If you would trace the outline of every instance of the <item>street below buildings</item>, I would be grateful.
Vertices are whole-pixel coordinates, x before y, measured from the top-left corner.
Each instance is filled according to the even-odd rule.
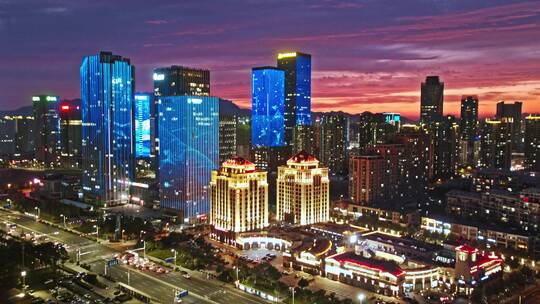
[[[191,279],[184,279],[179,271],[160,275],[141,271],[122,265],[118,265],[108,268],[108,274],[120,282],[127,284],[127,274],[129,269],[130,280],[129,285],[155,298],[161,303],[172,303],[175,289],[188,289],[189,295],[183,299],[183,303],[203,303],[246,304],[265,303],[262,299],[242,292],[229,285],[214,279],[207,278],[205,274],[198,272],[191,272]],[[62,230],[37,221],[33,218],[9,211],[0,210],[0,221],[17,224],[17,232],[22,230],[47,235],[51,241],[56,241],[66,244],[69,255],[75,259],[79,251],[81,262],[90,264],[95,273],[103,274],[105,261],[112,258],[114,254],[119,253],[118,249],[95,242],[73,233]],[[1,229],[6,229],[7,225],[3,224]]]

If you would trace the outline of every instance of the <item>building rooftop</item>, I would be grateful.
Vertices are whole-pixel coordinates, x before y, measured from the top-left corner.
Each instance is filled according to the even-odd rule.
[[[485,221],[476,221],[470,218],[462,218],[454,216],[447,214],[437,214],[433,213],[428,216],[422,216],[429,218],[441,221],[446,223],[462,225],[466,226],[475,227],[479,229],[495,231],[499,232],[512,234],[522,236],[530,236],[535,234],[531,231],[527,231],[517,228],[519,227],[509,225],[505,225],[500,223]]]
[[[236,169],[244,173],[249,173],[257,171],[255,166],[256,165],[251,162],[241,157],[237,156],[236,156],[229,159],[222,163],[222,170],[225,169],[225,171],[230,171],[226,169]]]
[[[308,252],[313,255],[318,257],[327,254],[332,248],[333,244],[330,239],[317,237],[313,239],[306,239],[296,248],[294,248],[294,251],[299,252]]]
[[[482,195],[476,192],[472,192],[460,190],[451,190],[446,194],[447,196],[448,197],[455,196],[471,198],[472,199],[476,199],[480,200]]]
[[[413,250],[420,252],[435,252],[441,250],[441,246],[432,244],[418,240],[408,237],[397,237],[382,233],[378,232],[368,234],[362,236],[365,238],[371,240],[393,245],[394,247],[397,246]]]
[[[288,160],[288,162],[301,163],[318,163],[319,161],[311,154],[303,150],[302,150]]]
[[[478,249],[474,247],[470,246],[466,244],[464,244],[457,247],[456,246],[456,251],[459,251],[467,253],[474,253],[478,252]]]
[[[349,225],[340,224],[329,222],[325,222],[327,223],[319,223],[311,225],[311,229],[320,232],[327,233],[331,233],[335,235],[339,235],[342,236],[348,233],[362,232],[361,231],[361,230],[357,228],[352,227]]]
[[[381,260],[366,258],[351,251],[348,251],[331,256],[326,259],[332,259],[337,261],[340,263],[348,263],[364,268],[381,272],[386,272],[391,274],[395,276],[401,276],[406,273],[397,265],[393,262]]]

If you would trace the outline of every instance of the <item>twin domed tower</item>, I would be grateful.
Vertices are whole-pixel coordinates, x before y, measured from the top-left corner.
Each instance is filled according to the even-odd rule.
[[[210,222],[214,227],[216,236],[223,241],[232,241],[237,233],[263,229],[269,225],[268,188],[267,175],[265,171],[258,170],[254,164],[240,157],[235,157],[224,162],[219,170],[213,170],[210,185]],[[300,151],[288,160],[286,165],[278,167],[276,210],[276,220],[295,225],[307,225],[329,220],[329,187],[328,168],[321,167],[318,160],[312,155],[304,151]]]

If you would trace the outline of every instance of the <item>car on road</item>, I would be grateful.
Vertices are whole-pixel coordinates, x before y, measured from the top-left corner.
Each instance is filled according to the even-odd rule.
[[[185,279],[189,279],[192,277],[187,273],[186,273],[182,275]]]

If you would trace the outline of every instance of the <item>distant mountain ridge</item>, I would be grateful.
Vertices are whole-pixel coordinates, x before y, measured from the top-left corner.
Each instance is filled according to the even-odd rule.
[[[33,115],[33,113],[32,106],[30,105],[28,106],[24,106],[14,110],[4,111],[0,111],[0,117],[9,116],[19,115],[24,116],[28,116]]]
[[[251,110],[249,109],[240,107],[230,100],[220,99],[219,102],[219,114],[226,116],[251,116]],[[33,114],[32,107],[31,105],[21,107],[15,110],[5,111],[0,111],[0,117],[14,115],[18,115],[27,116]],[[354,119],[358,118],[362,114],[351,114],[346,112],[340,111],[333,111],[329,112],[312,112],[312,116],[319,116],[325,114],[339,114]],[[416,121],[403,116],[401,116],[401,120],[402,124],[411,123],[416,123]]]

